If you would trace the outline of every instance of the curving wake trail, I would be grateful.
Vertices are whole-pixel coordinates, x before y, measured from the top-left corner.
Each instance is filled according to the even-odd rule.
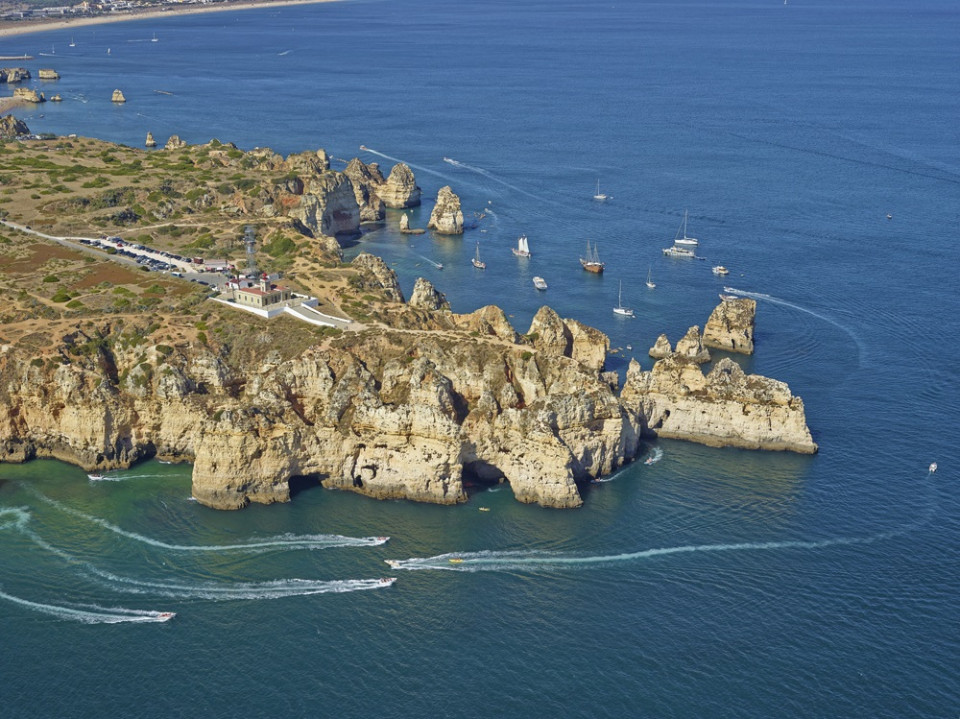
[[[812,550],[841,546],[865,545],[902,536],[930,522],[935,510],[931,489],[925,510],[918,520],[896,529],[860,537],[839,537],[820,540],[794,540],[683,545],[671,547],[653,548],[620,554],[583,556],[535,551],[490,551],[447,553],[431,557],[400,560],[385,560],[392,568],[408,570],[440,570],[473,572],[484,571],[508,571],[577,568],[594,568],[620,562],[633,562],[672,555],[700,553],[789,550],[793,549]]]
[[[278,549],[306,549],[311,550],[338,547],[364,547],[384,545],[390,537],[351,537],[333,534],[302,535],[286,534],[236,544],[216,545],[182,545],[166,543],[134,532],[127,531],[100,518],[89,515],[50,498],[27,485],[23,485],[25,489],[43,502],[65,513],[100,526],[118,535],[155,547],[173,551],[192,552],[221,552],[225,551],[262,552]]]
[[[58,618],[92,624],[144,623],[151,622],[155,623],[167,621],[175,616],[172,612],[164,612],[152,610],[137,610],[121,608],[110,608],[94,607],[83,609],[35,602],[11,595],[0,590],[0,598],[36,611],[54,616]]]

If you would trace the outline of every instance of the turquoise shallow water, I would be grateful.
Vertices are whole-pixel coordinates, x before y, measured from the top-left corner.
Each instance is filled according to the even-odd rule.
[[[757,352],[743,366],[787,381],[803,399],[820,453],[813,457],[712,449],[665,440],[659,463],[628,467],[603,484],[588,486],[584,508],[566,513],[517,504],[506,486],[453,508],[371,500],[317,489],[300,492],[290,504],[220,514],[189,501],[189,468],[148,463],[117,475],[122,481],[92,483],[76,468],[49,461],[0,468],[0,673],[3,716],[512,716],[949,717],[958,711],[958,497],[952,451],[957,445],[957,233],[960,222],[959,13],[950,2],[637,2],[621,4],[399,1],[345,3],[119,24],[3,40],[1,54],[56,52],[31,65],[57,67],[63,105],[47,104],[25,117],[33,130],[91,135],[139,146],[146,134],[269,146],[284,153],[323,146],[336,158],[410,163],[427,198],[448,183],[483,220],[461,240],[401,236],[389,227],[371,230],[346,251],[380,253],[395,267],[407,292],[420,274],[435,282],[459,312],[500,303],[522,331],[543,301],[602,329],[649,367],[644,351],[663,330],[672,338],[705,321],[725,283],[758,297]],[[668,261],[659,251],[671,242],[685,210],[706,262]],[[597,242],[609,268],[603,277],[584,276],[576,260],[587,238]],[[530,237],[533,258],[519,262],[508,250],[522,231]],[[635,320],[613,316],[620,280]],[[489,269],[481,275],[468,264],[478,240]],[[108,102],[115,86],[129,98],[122,108]],[[732,269],[725,281],[709,273],[716,262]],[[531,287],[533,274],[550,282],[543,296]],[[598,177],[609,202],[591,201]],[[396,575],[390,588],[363,582]],[[425,225],[430,202],[412,220]],[[648,267],[658,287],[645,289]]]

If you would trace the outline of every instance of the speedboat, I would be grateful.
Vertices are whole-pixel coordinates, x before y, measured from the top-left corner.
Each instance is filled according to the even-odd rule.
[[[398,580],[395,578],[381,578],[377,581],[379,585],[387,586],[393,584]]]
[[[652,456],[645,458],[644,463],[646,465],[652,465],[656,461],[653,456]]]
[[[449,563],[454,564],[459,564],[463,563],[464,559],[457,557],[456,557],[448,559]]]
[[[725,302],[732,301],[739,299],[737,296],[725,294],[721,293],[720,295],[719,293],[719,298]]]
[[[399,566],[399,560],[393,560],[389,559],[384,561],[391,567],[396,568],[400,567]]]
[[[536,289],[541,290],[546,290],[548,286],[544,279],[540,276],[536,276],[531,279]]]
[[[380,542],[385,542],[389,540],[389,536],[378,536],[377,535],[376,540]]]
[[[92,481],[102,480],[105,478],[103,474],[88,474],[88,478]]]
[[[729,274],[729,270],[721,265],[712,267],[712,273],[719,276],[723,276]]]
[[[490,508],[486,507],[479,507],[479,511],[484,512],[489,512],[490,510]]]
[[[177,615],[173,612],[161,612],[156,615],[157,619],[163,621],[167,621],[175,617]]]
[[[929,465],[928,471],[931,473],[935,473],[937,471],[938,467],[937,463],[935,462],[934,462]]]

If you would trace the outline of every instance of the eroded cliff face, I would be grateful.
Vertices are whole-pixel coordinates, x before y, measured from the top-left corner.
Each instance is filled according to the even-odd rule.
[[[747,375],[732,359],[724,358],[705,376],[696,361],[677,353],[656,362],[650,372],[643,371],[635,361],[631,363],[620,399],[640,435],[689,440],[713,446],[732,446],[752,449],[787,450],[803,453],[815,453],[817,449],[806,423],[803,400],[792,395],[786,383],[757,375]]]
[[[722,301],[713,311],[705,327],[702,340],[703,346],[744,354],[752,354],[754,350],[754,329],[756,309],[756,301],[749,298],[732,297]]]

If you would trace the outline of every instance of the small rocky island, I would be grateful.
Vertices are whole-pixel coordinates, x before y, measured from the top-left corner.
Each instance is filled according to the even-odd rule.
[[[420,278],[407,302],[390,267],[367,253],[344,265],[337,237],[358,233],[363,220],[378,216],[384,206],[401,208],[420,201],[411,169],[399,164],[385,181],[378,168],[353,160],[345,172],[331,170],[324,150],[282,157],[265,148],[246,152],[216,141],[196,147],[172,137],[163,150],[138,150],[80,138],[43,146],[8,142],[5,164],[36,154],[47,162],[26,164],[35,173],[59,165],[74,167],[76,195],[41,201],[15,219],[52,235],[76,236],[108,225],[148,242],[138,225],[167,228],[148,240],[186,254],[202,246],[243,261],[235,239],[243,227],[256,223],[270,261],[285,267],[286,279],[355,321],[349,332],[255,319],[206,300],[203,290],[175,278],[149,279],[103,256],[42,242],[28,233],[0,227],[6,242],[0,253],[5,295],[17,298],[0,319],[0,461],[53,457],[101,472],[148,458],[193,462],[193,495],[207,506],[231,510],[253,502],[287,501],[294,477],[375,497],[451,504],[467,501],[466,482],[509,482],[518,501],[573,508],[583,503],[579,486],[636,458],[644,438],[671,437],[720,446],[815,452],[801,402],[782,382],[745,374],[734,361],[724,358],[705,376],[700,368],[705,344],[741,352],[752,337],[755,302],[745,299],[725,300],[708,322],[703,341],[691,330],[674,352],[665,337],[658,345],[661,358],[646,372],[633,360],[621,389],[617,374],[604,371],[610,340],[601,332],[543,306],[522,335],[495,305],[457,315],[432,283]],[[436,229],[462,232],[462,214],[450,188],[440,190]],[[84,162],[100,170],[106,154],[117,187],[84,185]],[[126,167],[136,168],[143,186],[123,186]],[[23,177],[26,197],[37,177]]]

